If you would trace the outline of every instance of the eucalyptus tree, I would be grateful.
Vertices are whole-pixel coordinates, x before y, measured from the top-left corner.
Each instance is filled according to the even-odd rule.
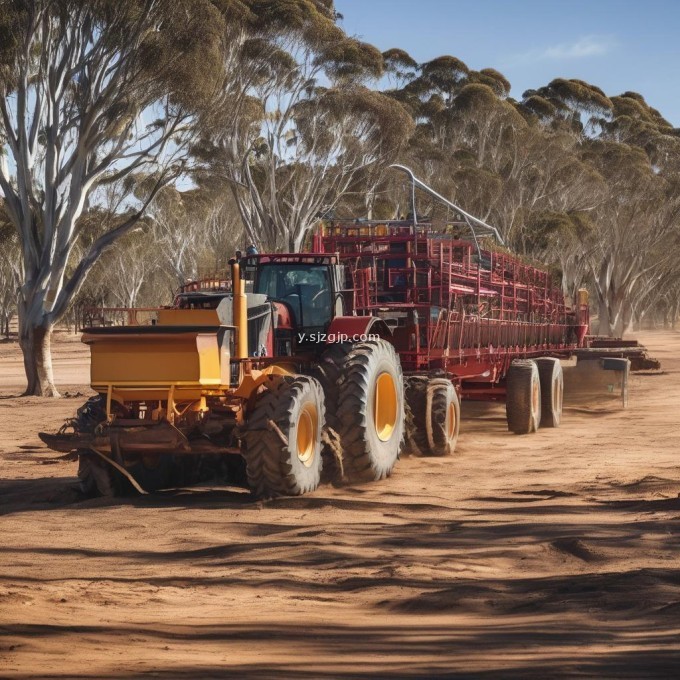
[[[144,286],[152,280],[154,273],[163,265],[157,243],[149,235],[144,228],[140,227],[131,231],[121,238],[120,245],[107,253],[105,274],[103,279],[108,283],[107,287],[115,307],[133,308],[139,305],[140,294]]]
[[[417,124],[409,149],[414,164],[425,178],[440,190],[453,197],[468,210],[496,225],[507,243],[525,255],[542,255],[547,249],[545,227],[569,224],[568,214],[593,209],[592,176],[576,154],[577,139],[567,131],[547,124],[527,104],[514,101],[510,96],[510,83],[501,73],[493,69],[473,70],[455,56],[442,56],[413,69],[408,56],[397,49],[385,52],[387,67],[399,75],[400,88],[388,92],[409,108]],[[544,213],[561,214],[560,219],[541,220]]]
[[[644,309],[654,288],[668,269],[676,266],[671,245],[678,236],[680,197],[677,190],[679,173],[680,143],[675,129],[637,93],[628,92],[609,98],[598,88],[579,80],[556,79],[545,87],[525,92],[523,105],[534,113],[545,125],[570,132],[577,141],[575,150],[597,183],[603,185],[588,215],[592,226],[582,244],[582,259],[588,267],[587,277],[595,293],[599,311],[600,331],[619,336]]]
[[[18,240],[13,230],[9,225],[0,222],[0,334],[4,334],[7,339],[10,334],[10,324],[16,312],[19,281],[19,268],[18,264],[19,256]]]
[[[672,184],[652,167],[649,158],[643,149],[609,141],[601,141],[592,144],[588,154],[589,161],[597,166],[607,184],[608,191],[606,199],[596,214],[596,228],[592,234],[589,260],[593,286],[597,295],[601,331],[618,336],[627,328],[640,301],[646,294],[646,285],[676,261],[673,236],[678,234],[680,211],[680,201]]]
[[[65,312],[93,264],[112,243],[136,225],[160,188],[184,173],[189,148],[195,136],[196,107],[207,101],[222,66],[218,56],[225,25],[221,11],[205,0],[4,0],[0,2],[0,183],[7,214],[20,240],[21,283],[18,303],[20,338],[28,384],[26,394],[55,395],[50,349],[51,329]],[[147,175],[146,184],[121,205],[116,224],[98,234],[86,249],[81,249],[81,216],[96,205],[98,192],[109,183],[126,180],[131,191],[139,172]]]
[[[248,19],[235,32],[228,22],[224,48],[225,78],[221,89],[223,106],[200,150],[209,172],[219,172],[230,181],[248,241],[268,249],[299,250],[318,216],[332,208],[349,189],[357,176],[371,166],[390,161],[407,136],[411,121],[406,112],[387,97],[364,86],[363,81],[382,74],[382,56],[376,48],[345,35],[337,25],[332,4],[309,0],[292,0],[286,3],[244,3],[249,9]]]
[[[211,199],[207,205],[207,212],[204,216],[202,240],[203,248],[200,263],[202,267],[212,273],[219,273],[227,270],[229,259],[233,256],[234,252],[243,247],[243,227],[237,207],[231,194],[225,191],[217,193],[213,191]]]
[[[204,229],[203,220],[205,209],[199,192],[192,190],[181,192],[174,187],[170,186],[162,188],[148,212],[151,223],[149,235],[154,243],[164,267],[172,273],[174,288],[185,284],[187,280],[198,277],[199,260],[201,247],[201,234]]]

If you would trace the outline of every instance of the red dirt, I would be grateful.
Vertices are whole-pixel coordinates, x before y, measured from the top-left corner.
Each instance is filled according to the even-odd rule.
[[[680,485],[678,411],[680,404],[680,333],[663,332],[641,337],[663,366],[663,374],[633,375],[628,411],[610,403],[587,408],[567,407],[561,428],[521,438],[507,433],[502,406],[466,405],[457,455],[450,459],[403,458],[388,481],[360,486],[324,487],[306,497],[254,503],[236,489],[200,487],[123,500],[81,500],[72,488],[77,465],[43,448],[35,434],[41,429],[55,430],[85,398],[53,400],[8,396],[22,391],[20,356],[15,345],[0,345],[0,543],[0,673],[2,677],[135,678],[148,675],[177,678],[426,677],[440,676],[537,678],[561,676],[672,677],[680,670]],[[71,337],[56,342],[56,376],[62,390],[87,394],[87,350]]]

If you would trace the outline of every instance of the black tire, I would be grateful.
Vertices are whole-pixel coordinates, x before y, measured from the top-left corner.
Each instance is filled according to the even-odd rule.
[[[323,467],[322,482],[335,483],[341,483],[347,481],[345,458],[338,432],[339,422],[336,416],[338,407],[338,385],[344,369],[348,354],[352,351],[353,345],[349,343],[332,343],[324,352],[319,361],[312,370],[311,374],[318,379],[323,387],[326,413],[326,420],[322,440],[324,444],[322,452],[323,460]]]
[[[559,359],[550,357],[544,357],[535,360],[538,367],[541,393],[541,414],[540,427],[558,428],[561,421],[563,402],[563,372]]]
[[[429,381],[427,399],[430,415],[426,428],[429,447],[428,454],[432,456],[444,456],[453,454],[458,440],[460,424],[460,403],[454,386],[451,381],[445,378],[436,378]]]
[[[429,448],[426,429],[427,413],[427,389],[429,380],[427,376],[407,376],[405,380],[405,429],[406,449],[411,453],[424,456],[428,455]]]
[[[79,464],[78,475],[80,482],[80,488],[83,493],[90,496],[98,495],[104,497],[123,497],[133,495],[138,493],[128,479],[94,452],[86,449],[79,451]],[[156,454],[152,456],[126,456],[124,463],[125,468],[145,491],[152,492],[175,486],[177,473],[175,457],[167,454]]]
[[[516,434],[527,434],[537,431],[541,420],[541,408],[540,381],[538,368],[535,362],[530,360],[513,360],[506,377],[506,415],[509,430]]]
[[[416,448],[423,456],[444,456],[453,454],[458,439],[460,423],[460,403],[455,389],[451,381],[445,378],[428,378],[424,376],[411,376],[406,379],[407,435],[411,449]]]
[[[300,495],[312,491],[318,487],[322,470],[321,447],[321,432],[325,422],[324,394],[320,384],[315,378],[307,376],[296,376],[272,379],[258,397],[254,409],[248,419],[244,439],[243,455],[245,459],[248,484],[253,494],[259,498]]]
[[[339,436],[347,478],[353,481],[369,481],[382,479],[390,474],[402,449],[404,440],[404,388],[401,364],[392,344],[383,339],[330,348],[323,361],[327,378],[327,408],[329,424]],[[376,412],[376,402],[380,402],[381,393],[383,398],[381,410]]]

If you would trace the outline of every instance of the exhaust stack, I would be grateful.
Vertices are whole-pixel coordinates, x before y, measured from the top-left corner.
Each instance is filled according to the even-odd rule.
[[[245,292],[245,281],[242,280],[240,274],[240,266],[237,260],[231,260],[231,267],[233,298],[233,323],[237,326],[236,347],[236,359],[244,359],[248,358],[248,339],[247,316],[247,298]]]

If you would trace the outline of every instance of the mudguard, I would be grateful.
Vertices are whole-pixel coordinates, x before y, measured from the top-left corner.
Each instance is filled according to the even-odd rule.
[[[381,319],[370,316],[337,316],[332,321],[328,329],[326,336],[326,344],[332,344],[340,342],[345,342],[365,340],[372,334],[381,338],[390,339],[392,335],[391,328]]]

